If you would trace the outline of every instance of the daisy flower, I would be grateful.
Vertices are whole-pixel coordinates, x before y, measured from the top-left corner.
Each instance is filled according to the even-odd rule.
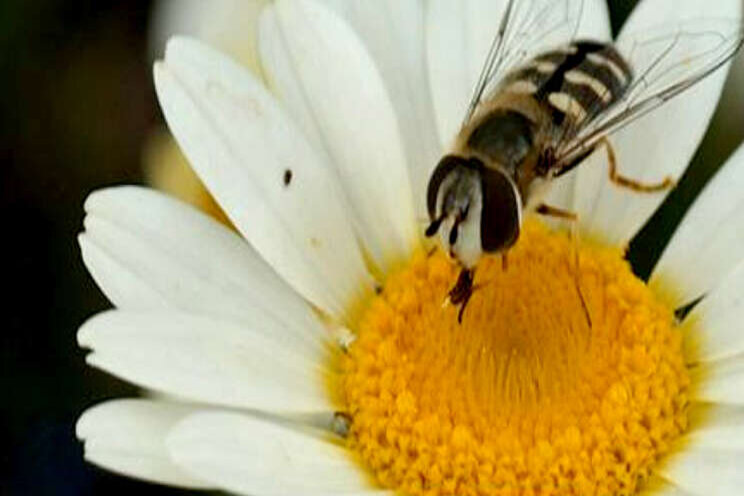
[[[90,318],[78,332],[79,345],[89,348],[88,363],[154,392],[150,398],[112,400],[85,411],[76,427],[90,462],[117,472],[170,485],[257,495],[309,494],[502,495],[737,495],[744,480],[744,306],[744,215],[744,148],[733,155],[696,201],[662,255],[648,285],[635,277],[623,257],[624,249],[664,196],[638,195],[614,188],[599,153],[555,187],[551,203],[571,207],[579,214],[582,241],[577,245],[564,233],[528,219],[506,266],[488,256],[479,262],[475,291],[461,325],[454,306],[442,305],[459,272],[454,262],[422,241],[425,186],[430,172],[454,135],[504,2],[487,1],[369,2],[279,0],[264,8],[258,23],[259,54],[268,87],[236,62],[195,40],[174,38],[155,67],[155,86],[168,125],[194,169],[229,217],[237,233],[164,194],[134,186],[95,191],[86,202],[85,232],[79,236],[84,262],[115,308]],[[684,95],[612,137],[623,174],[648,182],[667,176],[679,177],[700,141],[719,96],[726,71],[719,71]],[[619,36],[656,23],[699,17],[712,7],[695,0],[643,0]],[[609,41],[606,6],[601,0],[586,0],[578,36]],[[717,16],[740,19],[739,0],[716,2]],[[577,279],[593,321],[589,326],[576,287]]]

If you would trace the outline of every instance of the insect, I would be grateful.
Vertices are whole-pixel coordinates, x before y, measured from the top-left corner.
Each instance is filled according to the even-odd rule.
[[[599,148],[606,149],[610,179],[616,185],[640,192],[654,192],[670,188],[675,183],[669,177],[656,184],[646,184],[620,174],[608,137],[704,79],[726,63],[742,45],[742,27],[731,21],[697,19],[626,36],[617,44],[575,39],[583,7],[581,0],[510,0],[492,43],[459,132],[449,153],[440,160],[430,177],[427,189],[427,204],[430,223],[425,233],[428,238],[439,232],[442,244],[461,267],[459,278],[449,293],[449,301],[460,306],[459,322],[472,295],[475,266],[484,253],[505,253],[518,239],[523,217],[528,212],[576,220],[575,213],[542,203],[550,181],[570,171]],[[564,42],[550,45],[552,39],[560,39]]]

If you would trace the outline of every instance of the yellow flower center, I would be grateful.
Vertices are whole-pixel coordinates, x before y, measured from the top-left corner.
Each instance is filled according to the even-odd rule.
[[[630,270],[619,250],[575,243],[530,221],[504,264],[500,257],[485,257],[474,272],[476,289],[458,325],[456,307],[447,304],[447,295],[458,277],[458,268],[440,252],[416,255],[406,268],[388,278],[383,291],[371,302],[359,322],[356,339],[345,358],[342,392],[351,421],[348,442],[382,485],[408,495],[633,495],[648,477],[652,466],[686,428],[689,383],[679,330],[675,329],[673,315]]]

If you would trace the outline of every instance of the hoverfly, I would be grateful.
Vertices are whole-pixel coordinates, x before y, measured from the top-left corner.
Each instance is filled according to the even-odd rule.
[[[698,83],[728,62],[742,44],[742,26],[729,20],[697,19],[671,26],[655,28],[624,38],[619,44],[575,39],[583,8],[581,0],[509,0],[489,50],[462,125],[451,149],[439,162],[430,177],[427,189],[427,206],[430,223],[425,233],[428,238],[439,232],[442,244],[462,268],[457,282],[449,294],[449,301],[460,306],[459,321],[472,293],[474,268],[484,253],[505,253],[518,239],[524,213],[530,212],[575,220],[575,213],[542,203],[550,181],[570,171],[599,148],[606,148],[610,180],[616,185],[641,192],[661,191],[674,185],[670,177],[656,184],[645,184],[619,174],[609,136]],[[547,47],[544,40],[557,38],[571,41]]]

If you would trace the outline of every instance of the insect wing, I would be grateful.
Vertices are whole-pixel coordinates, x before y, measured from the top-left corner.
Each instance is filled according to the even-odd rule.
[[[495,35],[490,46],[465,115],[464,124],[470,120],[485,97],[487,97],[505,75],[532,57],[547,49],[566,44],[576,38],[581,23],[585,0],[509,0]]]
[[[572,134],[572,138],[558,145],[556,155],[556,170],[572,165],[577,158],[584,155],[603,139],[622,129],[630,123],[642,117],[693,86],[727,64],[742,45],[744,32],[741,23],[717,19],[698,19],[664,27],[645,29],[639,33],[621,37],[615,47],[623,55],[634,74],[630,86],[616,104]]]

